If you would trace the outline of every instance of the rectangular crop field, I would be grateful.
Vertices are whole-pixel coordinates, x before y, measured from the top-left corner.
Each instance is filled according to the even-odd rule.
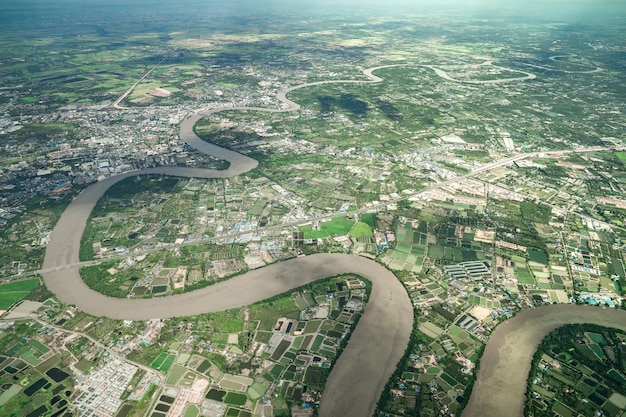
[[[280,364],[275,364],[272,368],[270,372],[272,375],[278,378],[282,372],[285,368],[285,366]]]
[[[189,404],[187,409],[185,412],[184,417],[196,417],[200,414],[200,410],[196,405],[190,404]]]
[[[163,371],[167,373],[174,362],[176,357],[175,355],[168,355],[168,356],[163,363],[160,368]]]
[[[281,340],[281,341],[271,356],[273,360],[278,360],[284,353],[290,345],[290,342],[286,340]]]
[[[518,281],[521,284],[536,284],[536,281],[534,277],[530,271],[526,268],[515,268],[516,273]]]
[[[336,217],[329,222],[325,222],[321,224],[321,229],[327,231],[331,235],[345,235],[351,230],[355,223],[354,221],[349,220],[345,217]]]
[[[178,365],[174,365],[171,371],[166,380],[166,383],[170,385],[174,385],[183,374],[185,373],[186,369],[185,367]]]
[[[247,401],[247,397],[245,394],[230,392],[228,392],[225,397],[224,400],[225,403],[235,405],[241,406],[245,405],[246,401]]]
[[[28,344],[36,350],[39,354],[43,354],[47,353],[50,349],[46,346],[40,342],[34,339],[29,339]]]
[[[161,353],[151,364],[152,368],[158,369],[164,372],[168,372],[170,368],[174,362],[176,357],[175,355],[165,353]]]
[[[161,353],[151,364],[151,366],[157,369],[159,369],[162,364],[167,357],[168,356],[167,353]]]
[[[0,285],[0,310],[4,310],[7,309],[16,302],[22,299],[30,293],[38,284],[38,279],[36,278],[21,281]]]
[[[310,351],[315,352],[317,352],[319,349],[324,338],[322,335],[317,335],[311,346]]]

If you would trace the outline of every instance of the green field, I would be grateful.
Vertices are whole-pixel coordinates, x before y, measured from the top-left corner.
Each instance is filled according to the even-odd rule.
[[[432,366],[427,369],[427,373],[433,375],[440,374],[438,373],[442,370],[438,367]]]
[[[164,372],[168,372],[175,360],[177,356],[165,353],[161,353],[151,364],[152,368],[158,369]]]
[[[339,236],[348,234],[355,224],[355,222],[344,217],[336,217],[330,221],[321,223],[320,230],[312,230],[311,226],[304,226],[299,228],[305,235],[305,239],[314,239],[332,236]]]
[[[305,239],[316,239],[328,237],[328,233],[324,230],[313,230],[311,226],[310,225],[308,226],[304,226],[300,227],[300,231],[304,232]]]
[[[260,322],[258,330],[270,331],[276,322],[277,319],[281,317],[298,317],[299,309],[295,304],[293,300],[290,296],[286,296],[270,302],[263,302],[250,306],[249,309],[250,320],[258,321]],[[240,331],[242,327],[240,327],[230,332]],[[241,321],[241,326],[243,326],[243,321]]]
[[[304,336],[298,336],[293,340],[292,344],[292,348],[297,349],[298,349],[301,347],[302,343],[304,340]]]
[[[224,400],[225,403],[235,405],[241,406],[245,405],[245,404],[247,400],[247,396],[244,394],[232,392],[228,392],[225,397]]]
[[[615,151],[615,156],[621,161],[625,161],[626,163],[626,152],[620,151],[616,152]]]
[[[529,259],[534,262],[536,262],[544,265],[548,265],[548,256],[546,252],[540,250],[530,249],[529,248],[528,253]]]
[[[515,268],[516,275],[519,283],[522,284],[535,284],[537,283],[534,277],[530,271],[526,268]]]
[[[367,223],[359,221],[355,224],[354,225],[349,232],[349,236],[357,238],[369,237],[373,237],[374,236],[373,232],[371,228]]]
[[[167,373],[174,362],[176,357],[175,355],[168,355],[167,359],[164,361],[160,368],[163,371]]]
[[[279,377],[282,372],[285,368],[285,365],[277,364],[275,364],[272,368],[270,372],[273,376],[278,377]]]
[[[196,405],[190,404],[189,404],[184,414],[184,417],[196,417],[200,414],[200,410]]]
[[[601,347],[598,345],[594,343],[591,343],[587,346],[602,360],[604,360],[605,359],[605,355]]]
[[[607,344],[607,342],[603,335],[599,333],[589,332],[585,333],[592,342],[600,344]]]
[[[159,369],[162,364],[167,357],[168,356],[167,353],[161,353],[151,364],[151,366],[157,369]]]
[[[5,310],[7,309],[16,302],[22,299],[30,293],[33,289],[37,287],[39,280],[36,278],[0,285],[0,310]]]
[[[34,339],[29,339],[28,344],[32,347],[41,355],[47,353],[50,349],[46,346],[40,342]]]
[[[317,352],[319,349],[324,338],[323,336],[319,335],[317,335],[311,346],[311,347],[309,350],[313,352]]]
[[[171,370],[166,380],[166,384],[174,385],[186,371],[186,368],[182,366],[178,365],[174,365]]]
[[[611,369],[606,373],[610,376],[619,381],[623,384],[626,384],[626,377],[620,373],[620,372],[614,369]]]
[[[360,221],[365,223],[369,225],[372,229],[376,227],[376,218],[374,214],[369,213],[365,213],[360,215]]]
[[[39,355],[32,349],[29,350],[29,351],[21,355],[20,357],[30,364],[34,366],[35,366],[39,365],[42,361],[38,358]]]

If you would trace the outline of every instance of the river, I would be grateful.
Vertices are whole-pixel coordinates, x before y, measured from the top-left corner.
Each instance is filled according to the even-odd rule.
[[[362,417],[373,414],[378,399],[387,381],[395,369],[407,346],[413,326],[413,307],[402,285],[390,271],[373,261],[357,256],[341,254],[317,254],[274,264],[197,291],[178,295],[148,299],[121,299],[108,297],[90,289],[81,279],[77,268],[73,268],[43,273],[46,285],[62,302],[75,305],[81,310],[93,315],[119,319],[142,320],[153,318],[171,318],[224,310],[254,303],[315,280],[343,273],[356,273],[370,280],[373,286],[365,311],[350,340],[329,376],[320,406],[320,415],[329,417],[346,416]],[[98,201],[111,186],[123,179],[137,175],[156,174],[184,177],[211,178],[226,178],[244,174],[259,165],[254,159],[203,141],[193,132],[193,126],[204,115],[227,110],[253,110],[271,112],[295,111],[300,106],[285,97],[288,92],[311,85],[331,83],[375,83],[383,80],[371,74],[374,68],[363,71],[369,80],[338,80],[311,83],[290,88],[277,96],[287,106],[279,109],[266,109],[237,107],[212,110],[194,114],[184,120],[180,130],[181,139],[197,150],[229,162],[229,169],[222,170],[164,167],[130,172],[107,178],[86,188],[69,205],[52,231],[42,267],[46,269],[77,263],[79,259],[80,241],[89,216]]]
[[[371,295],[364,312],[346,347],[329,376],[320,406],[320,417],[360,417],[372,415],[381,392],[407,347],[413,326],[413,307],[403,286],[390,271],[373,261],[358,256],[342,254],[317,254],[274,264],[197,291],[178,295],[148,299],[122,299],[108,297],[90,289],[81,279],[77,267],[42,274],[47,286],[62,302],[75,305],[81,310],[93,315],[121,319],[140,320],[178,317],[218,311],[251,304],[321,278],[344,273],[354,273],[369,279],[373,285]],[[474,390],[463,417],[483,417],[522,416],[527,374],[534,350],[543,336],[560,325],[572,322],[592,321],[599,324],[626,323],[626,312],[570,306],[553,306],[523,312],[497,328],[487,344]],[[227,170],[165,167],[129,172],[105,179],[86,188],[70,203],[53,230],[46,252],[42,270],[78,263],[80,241],[89,216],[97,202],[111,186],[125,178],[148,174],[203,178],[227,178],[243,174],[257,167],[257,160],[203,141],[194,133],[193,126],[203,116],[225,110],[250,110],[270,112],[296,111],[300,106],[286,98],[287,93],[306,86],[336,83],[375,83],[383,81],[373,71],[391,66],[363,70],[369,80],[334,80],[309,83],[289,88],[278,93],[277,98],[286,106],[275,109],[236,107],[216,109],[190,115],[181,125],[180,134],[182,140],[201,152],[230,162]]]
[[[626,331],[626,311],[597,307],[570,305],[563,304],[547,306],[526,310],[498,326],[489,339],[480,362],[480,369],[469,402],[462,415],[464,417],[523,417],[526,386],[533,355],[542,339],[553,330],[561,326],[572,323],[593,323],[605,326],[619,328]]]

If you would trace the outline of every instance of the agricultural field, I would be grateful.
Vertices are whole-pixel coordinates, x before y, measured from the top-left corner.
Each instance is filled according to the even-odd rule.
[[[380,400],[378,414],[430,416],[463,411],[483,345],[495,327],[518,311],[550,303],[580,303],[615,308],[622,306],[626,277],[624,268],[626,160],[624,128],[623,12],[595,16],[601,4],[575,18],[576,7],[534,16],[535,8],[475,9],[468,3],[451,10],[407,3],[405,9],[310,5],[297,9],[289,2],[249,2],[245,8],[205,3],[132,2],[120,4],[92,1],[80,8],[71,3],[32,0],[0,4],[0,172],[0,278],[13,279],[40,269],[57,220],[73,198],[88,187],[121,174],[129,175],[98,200],[80,242],[81,275],[88,286],[104,294],[121,298],[164,297],[205,287],[243,272],[294,257],[320,252],[350,253],[375,259],[393,270],[404,285],[416,310],[416,328],[406,355]],[[250,306],[190,318],[130,323],[94,317],[52,300],[38,317],[54,326],[79,333],[63,347],[77,360],[75,368],[87,373],[105,359],[87,336],[163,374],[172,393],[160,393],[155,410],[145,410],[157,386],[126,403],[117,416],[212,415],[289,414],[289,408],[302,407],[309,393],[317,401],[331,367],[367,302],[368,284],[355,277],[340,277]],[[582,356],[606,364],[606,376],[565,374],[576,351],[544,352],[554,364],[547,377],[579,389],[593,411],[536,381],[535,413],[616,415],[626,404],[616,384],[625,378],[616,341],[604,330],[584,330],[576,342]],[[0,414],[63,415],[70,385],[50,380],[46,344],[35,343],[30,327],[17,323],[21,336],[2,343],[3,362]],[[230,163],[198,151],[204,144],[184,141],[180,124],[198,110],[203,116],[192,129],[205,141],[254,157],[259,166],[241,175],[209,179],[130,174],[165,167],[225,169]],[[41,302],[51,295],[35,279],[0,285],[0,311],[33,292]],[[172,411],[179,393],[191,391],[195,383],[200,398]],[[272,397],[267,411],[253,408],[265,396]],[[216,411],[203,408],[204,398],[218,404]]]
[[[626,334],[618,330],[594,325],[566,325],[547,336],[538,349],[533,361],[529,383],[532,394],[526,404],[526,411],[538,416],[551,415],[555,412],[560,416],[574,416],[580,414],[586,415],[601,409],[606,416],[619,416],[626,406],[626,363],[623,359],[624,343],[626,339]]]
[[[430,256],[436,257],[439,253],[430,254],[430,250],[428,246],[428,237],[426,224],[421,224],[421,227],[415,228],[411,221],[404,224],[399,224],[395,235],[397,243],[393,249],[386,252],[386,258],[389,262],[388,266],[392,269],[397,270],[403,270],[417,272],[421,272],[425,257]]]
[[[332,364],[366,304],[369,284],[357,276],[348,275],[319,281],[246,308],[207,314],[191,318],[184,327],[168,323],[159,329],[159,334],[167,335],[169,348],[166,352],[152,343],[143,347],[143,353],[131,355],[135,359],[165,374],[166,398],[158,402],[155,411],[171,410],[175,396],[167,394],[170,387],[191,390],[219,405],[224,411],[241,414],[252,411],[256,403],[271,389],[286,406],[300,405],[303,394],[319,398]],[[243,370],[249,370],[250,377],[240,375]],[[189,329],[194,329],[193,337],[189,338]],[[307,391],[302,391],[303,384],[308,387]],[[208,379],[215,383],[209,387]]]
[[[303,226],[299,229],[304,233],[305,239],[314,239],[325,238],[335,236],[341,236],[349,234],[353,229],[355,225],[355,222],[345,217],[336,217],[328,221],[322,221],[314,230],[313,226]],[[362,225],[356,231],[359,235],[364,233]],[[358,238],[362,236],[354,236]]]
[[[29,413],[46,416],[69,410],[69,400],[74,390],[74,385],[71,370],[59,355],[53,353],[49,347],[33,338],[34,330],[23,332],[29,335],[28,340],[20,338],[19,340],[13,336],[17,333],[4,334],[0,341],[3,347],[3,353],[0,357],[0,383],[2,387],[0,394],[0,415],[25,415]],[[17,326],[29,327],[26,323]]]
[[[176,356],[172,354],[161,353],[150,365],[154,368],[166,373],[170,370],[176,358]]]
[[[40,284],[38,278],[34,278],[15,282],[3,284],[0,285],[0,310],[6,310],[12,305],[26,296]]]

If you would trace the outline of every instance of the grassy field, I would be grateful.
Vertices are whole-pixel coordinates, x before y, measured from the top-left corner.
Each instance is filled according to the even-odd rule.
[[[353,227],[349,230],[349,236],[357,238],[370,237],[374,236],[372,229],[367,223],[359,221],[360,222],[355,223]]]
[[[227,393],[224,399],[224,402],[228,404],[237,405],[241,406],[245,404],[247,400],[247,396],[245,394],[230,392],[228,393]]]
[[[311,226],[304,226],[299,229],[304,233],[306,239],[314,239],[332,236],[339,236],[348,234],[355,224],[355,222],[344,217],[336,217],[330,221],[321,223],[320,230],[313,230]]]
[[[38,284],[38,279],[36,278],[21,281],[0,285],[0,310],[5,310],[7,309],[16,302],[22,299],[30,293]]]
[[[292,316],[297,317],[299,310],[295,305],[293,300],[289,295],[276,300],[261,303],[250,306],[249,315],[250,321],[260,321],[258,330],[264,330],[269,331],[276,322],[279,317],[288,317]]]
[[[518,268],[516,267],[515,269],[518,281],[521,284],[536,284],[536,281],[533,276],[531,272],[526,268]]]
[[[175,355],[168,355],[168,356],[163,363],[160,368],[163,372],[168,372],[170,368],[174,362],[175,358],[176,358]]]
[[[616,152],[615,151],[615,156],[621,161],[626,161],[626,152],[620,151]]]
[[[178,365],[174,365],[171,371],[166,380],[166,383],[171,385],[175,384],[186,371],[186,368],[182,366]]]
[[[200,413],[200,409],[196,406],[192,404],[190,404],[186,410],[184,416],[185,417],[197,417]]]
[[[176,357],[177,356],[165,353],[161,353],[151,364],[152,368],[158,369],[164,372],[168,372],[175,360]]]
[[[167,357],[167,353],[161,353],[151,364],[151,366],[157,369],[159,369],[162,364]]]

